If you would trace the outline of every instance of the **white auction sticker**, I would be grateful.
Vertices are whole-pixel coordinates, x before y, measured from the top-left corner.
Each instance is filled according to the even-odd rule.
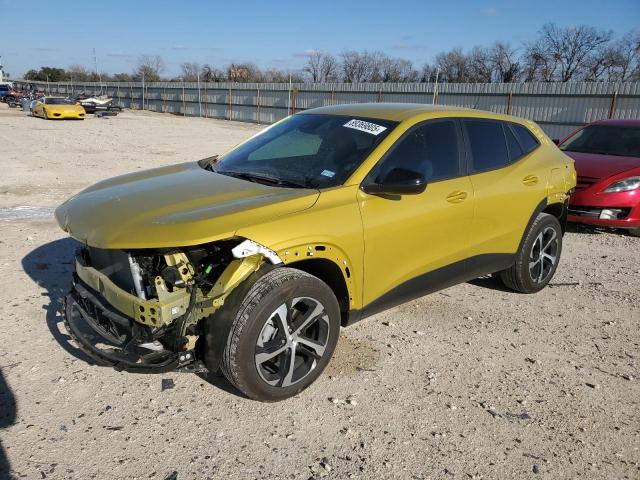
[[[382,126],[372,123],[356,119],[353,119],[343,125],[346,127],[369,133],[373,135],[378,135],[387,129],[387,127]]]

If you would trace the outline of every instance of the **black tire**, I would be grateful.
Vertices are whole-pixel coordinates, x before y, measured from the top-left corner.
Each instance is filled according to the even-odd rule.
[[[639,228],[635,228],[631,229],[628,230],[629,234],[636,237],[640,237],[640,226]]]
[[[540,213],[527,232],[519,250],[516,254],[515,263],[509,268],[499,272],[498,276],[506,287],[521,293],[535,293],[543,289],[552,278],[558,266],[562,249],[562,239],[563,231],[557,218],[551,214]],[[543,252],[547,256],[539,255],[547,244],[548,248]],[[552,240],[551,235],[556,235]],[[550,257],[554,257],[553,263]]]
[[[331,289],[319,279],[309,274],[292,268],[280,267],[268,271],[256,280],[241,300],[230,305],[233,321],[222,356],[221,368],[226,378],[237,388],[250,398],[266,402],[278,401],[294,396],[306,388],[318,378],[330,360],[338,340],[340,325],[340,312],[337,300]],[[281,322],[283,312],[285,319],[287,333]],[[278,351],[283,351],[275,356],[269,356]],[[310,342],[318,348],[309,348]]]

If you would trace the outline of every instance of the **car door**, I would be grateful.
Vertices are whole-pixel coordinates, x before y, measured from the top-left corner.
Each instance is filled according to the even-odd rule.
[[[528,132],[528,144],[520,139],[520,134],[527,135],[528,130],[523,126],[502,121],[481,119],[463,119],[462,124],[469,156],[468,163],[469,172],[475,196],[475,211],[472,227],[473,234],[469,250],[470,256],[477,257],[488,262],[497,261],[496,270],[500,269],[500,259],[509,264],[510,258],[506,254],[512,254],[516,252],[527,224],[536,208],[544,198],[547,180],[542,172],[540,162],[535,157],[535,151],[540,143]]]
[[[462,144],[459,123],[453,119],[440,119],[423,122],[408,130],[389,150],[362,184],[373,181],[379,182],[395,168],[416,171],[424,175],[427,185],[423,193],[411,195],[369,195],[360,190],[358,194],[363,226],[364,252],[363,304],[369,314],[428,292],[433,281],[447,281],[450,274],[458,274],[462,272],[470,225],[473,215],[473,193],[470,179],[462,173]]]

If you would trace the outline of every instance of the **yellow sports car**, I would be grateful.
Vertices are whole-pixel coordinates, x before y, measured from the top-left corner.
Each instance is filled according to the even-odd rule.
[[[82,106],[74,103],[74,101],[67,98],[57,97],[45,97],[38,100],[32,108],[32,115],[46,119],[79,119],[84,120],[86,113]]]
[[[173,369],[219,370],[248,397],[266,401],[280,400],[299,393],[320,375],[334,351],[341,327],[410,299],[493,272],[510,290],[537,293],[549,283],[559,264],[569,196],[577,182],[572,159],[563,154],[535,123],[507,115],[441,106],[402,104],[361,104],[318,108],[290,116],[221,156],[139,172],[103,181],[75,195],[56,210],[58,225],[79,242],[72,288],[65,300],[64,315],[68,333],[96,360],[119,370],[161,372]]]

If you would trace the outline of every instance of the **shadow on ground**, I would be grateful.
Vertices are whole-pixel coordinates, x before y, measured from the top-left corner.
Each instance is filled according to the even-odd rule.
[[[512,290],[507,288],[497,276],[490,275],[486,275],[469,281],[466,283],[480,287],[503,292],[512,293],[517,293]]]
[[[606,233],[615,233],[624,236],[632,237],[637,238],[637,235],[633,235],[629,230],[625,229],[619,229],[602,227],[585,224],[575,223],[567,223],[567,233],[573,233],[591,235],[598,235]]]
[[[0,369],[0,429],[4,429],[14,424],[16,420],[16,401],[14,396],[3,375],[2,371]],[[1,442],[0,443],[0,478],[9,478],[10,470],[10,464]]]
[[[65,333],[61,328],[63,321],[61,314],[63,298],[69,289],[73,267],[74,252],[79,245],[76,241],[70,238],[63,238],[38,247],[26,255],[22,260],[22,266],[25,273],[38,285],[46,291],[42,294],[47,298],[47,303],[43,307],[46,312],[46,323],[53,337],[62,347],[66,351],[73,356],[92,365],[96,363],[91,358],[71,343],[71,337]]]

